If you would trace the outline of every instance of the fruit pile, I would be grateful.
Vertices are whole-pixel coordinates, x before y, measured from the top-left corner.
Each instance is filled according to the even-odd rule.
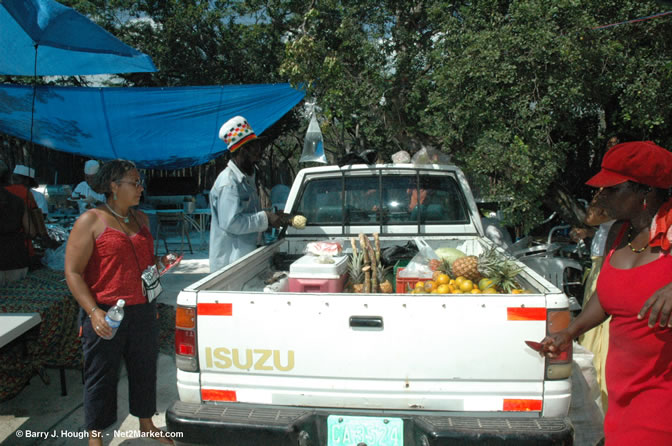
[[[412,294],[503,294],[501,293],[521,294],[532,293],[530,291],[519,288],[514,288],[509,291],[504,291],[496,287],[493,280],[488,278],[483,278],[476,283],[469,279],[463,276],[459,276],[454,279],[450,278],[447,274],[440,273],[429,280],[425,281],[420,280],[416,282],[414,287],[408,291]]]
[[[483,253],[478,256],[469,256],[458,250],[451,248],[443,251],[437,250],[441,260],[433,259],[429,261],[429,266],[434,272],[431,280],[421,281],[416,282],[414,287],[407,291],[413,294],[422,294],[426,293],[439,294],[511,294],[532,293],[532,291],[522,289],[515,278],[523,270],[513,259],[508,258],[494,246],[485,246]]]

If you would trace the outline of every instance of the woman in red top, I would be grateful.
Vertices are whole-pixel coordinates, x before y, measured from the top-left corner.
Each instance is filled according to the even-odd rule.
[[[148,228],[148,218],[143,212],[131,208],[139,204],[143,189],[139,173],[132,162],[115,159],[104,164],[94,179],[92,186],[97,192],[106,194],[105,204],[81,214],[73,227],[66,248],[65,269],[66,279],[70,290],[80,306],[85,381],[84,398],[85,420],[90,445],[102,445],[102,430],[116,422],[117,385],[122,357],[125,362],[128,375],[130,413],[139,417],[140,431],[154,434],[163,443],[172,444],[153,423],[152,417],[156,411],[156,370],[158,351],[158,326],[156,316],[156,301],[148,302],[142,291],[141,272],[150,265],[166,263],[172,256],[165,256],[160,260],[153,255],[153,239]],[[113,334],[105,319],[106,312],[119,299],[125,299],[124,319],[111,340],[102,339]]]
[[[33,195],[30,190],[30,186],[24,183],[24,177],[26,182],[36,182],[32,177],[26,177],[23,175],[13,174],[13,184],[3,184],[6,190],[23,200],[29,219],[28,220],[31,236],[25,238],[25,242],[29,255],[32,259],[35,255],[34,245],[32,239],[35,235],[39,235],[44,239],[49,238],[42,214],[37,204]],[[24,166],[16,166],[19,167],[28,168]]]
[[[602,170],[586,183],[592,186],[603,187],[596,203],[616,219],[607,238],[607,253],[597,283],[596,291],[582,312],[566,330],[543,339],[545,354],[552,357],[569,346],[572,340],[611,316],[609,345],[606,363],[606,378],[608,393],[608,407],[604,424],[606,446],[644,444],[648,446],[672,444],[672,256],[669,251],[672,244],[672,202],[667,195],[672,183],[672,153],[648,141],[623,143],[615,146],[606,153],[602,163]]]

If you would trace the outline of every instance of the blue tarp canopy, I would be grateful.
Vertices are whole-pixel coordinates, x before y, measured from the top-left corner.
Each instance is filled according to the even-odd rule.
[[[0,60],[0,73],[11,75],[75,75],[141,72],[152,72],[156,70],[150,57],[128,46],[78,12],[52,0],[0,0],[0,46],[2,53]]]
[[[133,160],[140,168],[173,169],[199,165],[217,157],[227,150],[226,145],[217,137],[220,126],[236,114],[244,116],[258,135],[278,120],[303,99],[305,93],[286,84],[258,84],[252,85],[159,88],[93,88],[40,86],[36,88],[33,142],[57,150],[103,160],[119,158]],[[30,141],[31,109],[33,86],[0,85],[0,132]]]

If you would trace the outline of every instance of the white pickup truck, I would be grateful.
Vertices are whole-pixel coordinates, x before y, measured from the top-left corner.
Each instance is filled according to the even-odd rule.
[[[305,229],[288,228],[274,243],[262,247],[183,290],[178,296],[176,322],[177,385],[180,398],[166,412],[168,430],[181,433],[176,444],[202,444],[292,446],[424,446],[461,444],[573,445],[574,429],[567,416],[570,404],[571,351],[555,360],[545,359],[525,344],[526,340],[540,341],[546,334],[563,328],[570,322],[567,296],[525,265],[516,279],[528,294],[412,294],[397,290],[395,294],[336,292],[307,287],[298,291],[269,291],[264,280],[275,272],[291,270],[290,265],[303,255],[308,243],[316,241],[340,242],[348,254],[352,236],[379,233],[381,249],[404,245],[419,235],[432,247],[453,247],[475,256],[487,246],[475,201],[462,171],[453,165],[377,165],[327,166],[300,170],[290,192],[285,211],[308,217]],[[413,207],[413,196],[423,204]]]

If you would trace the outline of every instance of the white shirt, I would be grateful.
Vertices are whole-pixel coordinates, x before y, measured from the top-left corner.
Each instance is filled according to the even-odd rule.
[[[45,195],[41,192],[35,189],[31,188],[31,191],[38,206],[41,210],[43,214],[48,214],[48,204]]]
[[[260,234],[268,228],[268,220],[265,212],[261,210],[260,200],[256,188],[254,175],[250,176],[244,174],[230,159],[226,169],[219,174],[210,192],[211,219],[209,259],[211,273],[218,270],[256,249]]]
[[[82,213],[86,210],[87,202],[95,203],[96,201],[105,203],[106,199],[105,194],[100,194],[94,191],[89,185],[86,181],[82,181],[77,185],[72,194],[72,198],[78,200],[79,212]],[[88,201],[87,198],[91,198]]]

